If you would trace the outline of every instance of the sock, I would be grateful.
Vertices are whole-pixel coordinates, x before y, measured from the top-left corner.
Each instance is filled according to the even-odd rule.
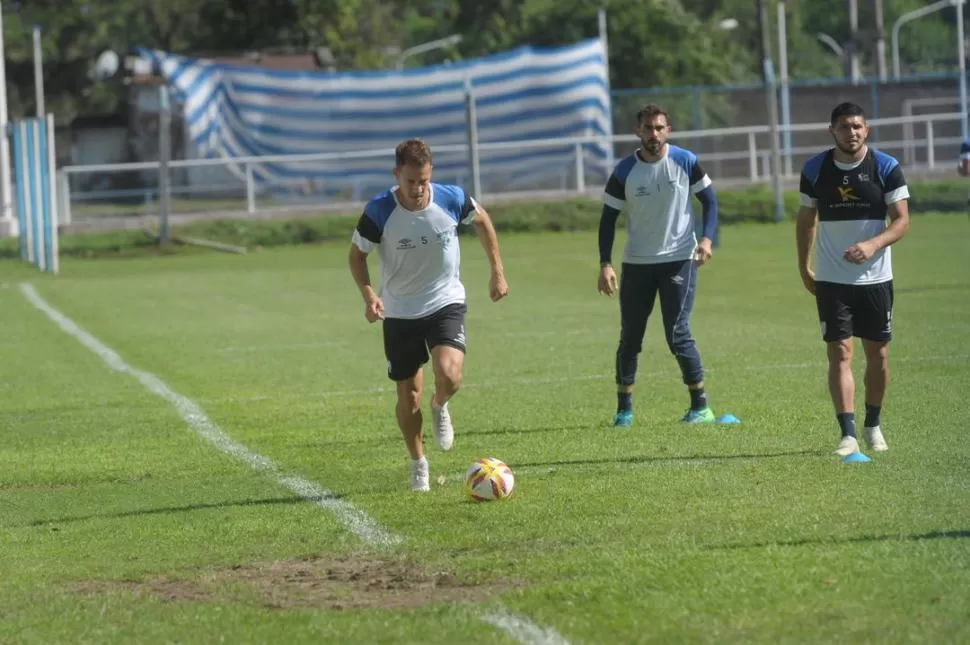
[[[617,393],[617,412],[626,411],[632,411],[632,393]]]
[[[856,437],[855,424],[855,414],[850,412],[851,413],[843,413],[837,414],[837,418],[843,438],[849,436]]]
[[[426,458],[423,454],[420,458],[416,459],[412,459],[412,463],[414,464],[418,464],[423,463],[425,466],[428,463]]]
[[[691,410],[701,410],[708,407],[707,397],[703,388],[697,389],[689,389],[689,392],[691,400]]]
[[[866,403],[865,427],[875,427],[880,425],[880,418],[881,406],[877,406]]]

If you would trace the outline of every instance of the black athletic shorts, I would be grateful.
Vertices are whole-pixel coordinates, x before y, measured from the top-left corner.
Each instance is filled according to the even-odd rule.
[[[876,284],[852,285],[824,282],[816,282],[816,300],[820,323],[822,339],[827,342],[840,341],[854,336],[864,339],[879,342],[889,342],[892,337],[892,312],[894,297],[892,280]]]
[[[430,350],[439,345],[444,345],[453,347],[466,352],[464,324],[467,307],[465,303],[454,303],[446,306],[424,317],[416,319],[386,318],[383,322],[384,349],[387,361],[388,375],[391,380],[402,381],[412,377],[430,358]]]

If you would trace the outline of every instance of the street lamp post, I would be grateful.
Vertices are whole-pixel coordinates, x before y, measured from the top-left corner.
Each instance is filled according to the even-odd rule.
[[[816,34],[817,40],[828,47],[842,60],[845,54],[843,47],[830,35],[822,32],[821,32]]]
[[[902,14],[895,22],[892,28],[892,55],[894,79],[898,81],[900,77],[900,65],[899,44],[898,40],[899,30],[902,25],[917,19],[952,6],[962,5],[964,0],[939,0],[939,1],[921,8]]]
[[[418,45],[404,50],[397,56],[396,63],[397,70],[402,70],[404,67],[404,62],[408,57],[429,51],[457,44],[462,40],[461,34],[454,34],[449,36],[424,43]]]
[[[898,18],[892,27],[892,51],[894,79],[898,81],[900,77],[899,30],[902,25],[919,18],[952,6],[957,8],[957,27],[960,105],[961,117],[961,129],[963,138],[966,139],[968,135],[968,106],[966,68],[966,57],[963,20],[963,7],[966,0],[939,0],[939,1],[922,8],[905,13]]]
[[[0,198],[2,205],[0,209],[0,237],[17,237],[19,230],[18,222],[14,215],[12,197],[12,182],[10,161],[9,140],[7,135],[8,121],[8,111],[5,74],[6,62],[3,40],[2,7],[0,7]]]
[[[768,107],[768,114],[770,129],[771,159],[772,190],[774,198],[775,221],[780,222],[784,220],[784,208],[781,181],[781,155],[779,142],[778,107],[777,85],[770,51],[770,30],[765,0],[757,0],[761,52],[763,81]]]

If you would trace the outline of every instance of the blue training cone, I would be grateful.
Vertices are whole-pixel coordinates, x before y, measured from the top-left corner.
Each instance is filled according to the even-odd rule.
[[[721,424],[741,424],[740,420],[734,415],[729,413],[725,413],[716,418],[716,423]]]
[[[854,452],[842,458],[841,461],[843,463],[865,463],[872,462],[870,458],[864,454],[860,452]]]

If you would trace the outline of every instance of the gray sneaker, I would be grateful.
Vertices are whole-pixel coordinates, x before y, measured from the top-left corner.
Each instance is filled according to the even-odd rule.
[[[432,423],[435,439],[440,449],[444,451],[450,450],[453,444],[454,437],[453,428],[448,409],[448,404],[446,403],[439,408],[432,399],[431,411],[432,409]]]
[[[863,432],[865,441],[869,448],[876,452],[888,451],[888,446],[882,433],[880,426],[875,426],[873,427],[865,427]]]
[[[417,492],[426,492],[430,490],[429,475],[429,465],[426,459],[423,458],[419,460],[412,460],[411,465],[410,490]]]
[[[842,438],[833,454],[845,457],[859,451],[859,445],[857,440],[855,437],[847,436]]]

